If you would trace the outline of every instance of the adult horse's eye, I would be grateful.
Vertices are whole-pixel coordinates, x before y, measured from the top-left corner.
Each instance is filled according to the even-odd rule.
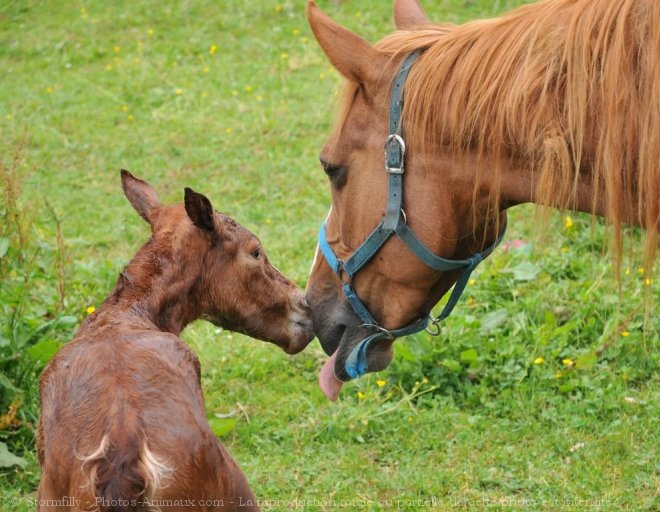
[[[259,259],[261,258],[262,254],[261,248],[256,248],[251,254],[252,257],[258,260]]]
[[[336,178],[342,169],[342,166],[332,164],[328,162],[322,158],[320,158],[320,162],[327,176],[331,179]]]

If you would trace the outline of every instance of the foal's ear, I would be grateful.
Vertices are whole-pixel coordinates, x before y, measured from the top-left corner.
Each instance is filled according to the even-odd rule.
[[[214,232],[215,228],[214,221],[214,210],[209,198],[186,187],[184,196],[185,210],[195,226],[205,231]]]
[[[314,0],[308,0],[307,15],[309,23],[316,39],[333,66],[345,77],[349,80],[356,83],[364,83],[375,82],[380,78],[382,71],[388,60],[386,56],[378,51],[365,40],[335,22],[315,5]]]
[[[153,188],[146,182],[136,177],[126,170],[121,169],[121,177],[122,187],[126,197],[141,217],[151,224],[153,212],[163,206]]]
[[[417,26],[430,24],[431,22],[426,16],[421,7],[419,0],[394,0],[393,9],[395,25],[397,29],[411,29]]]

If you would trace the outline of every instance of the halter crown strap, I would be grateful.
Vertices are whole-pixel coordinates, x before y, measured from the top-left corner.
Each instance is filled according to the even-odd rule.
[[[385,169],[388,176],[388,196],[386,212],[382,220],[367,238],[345,262],[337,257],[327,241],[325,222],[320,228],[318,240],[319,247],[329,266],[342,282],[342,290],[348,302],[365,327],[377,331],[363,340],[350,353],[345,364],[345,370],[352,379],[367,373],[367,349],[373,342],[386,340],[391,341],[399,337],[419,332],[427,328],[430,321],[436,325],[450,314],[463,292],[472,272],[480,262],[493,252],[502,240],[506,230],[506,223],[495,242],[483,251],[463,260],[451,260],[436,255],[421,242],[408,226],[402,209],[405,144],[403,137],[401,121],[404,85],[410,69],[422,50],[418,49],[405,58],[392,84],[390,107],[390,134],[385,141]],[[392,330],[385,329],[373,317],[351,285],[352,278],[369,262],[392,235],[396,235],[410,250],[419,259],[432,269],[442,272],[459,269],[464,269],[455,284],[448,300],[440,315],[435,319],[425,315],[406,326]],[[439,329],[431,334],[435,335],[439,334]]]

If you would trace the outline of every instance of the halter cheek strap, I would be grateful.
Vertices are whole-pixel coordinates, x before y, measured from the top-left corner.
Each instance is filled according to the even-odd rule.
[[[386,213],[382,220],[367,238],[345,262],[338,258],[327,241],[325,222],[320,228],[318,240],[319,247],[328,264],[341,281],[343,293],[365,328],[372,329],[375,333],[362,340],[350,353],[345,364],[346,373],[353,379],[367,373],[367,350],[371,343],[377,341],[392,341],[399,337],[419,332],[425,329],[432,335],[439,335],[440,331],[438,324],[450,314],[463,292],[472,272],[480,262],[493,252],[502,240],[506,229],[506,224],[495,242],[483,251],[463,260],[452,260],[438,256],[428,249],[409,228],[402,208],[405,143],[402,136],[401,116],[403,105],[403,91],[406,78],[413,63],[422,51],[417,49],[406,57],[392,85],[390,109],[390,134],[385,141],[385,169],[388,176],[388,195]],[[352,286],[352,279],[375,255],[392,235],[396,235],[409,249],[414,255],[429,267],[440,272],[462,269],[462,273],[455,284],[448,301],[439,316],[434,319],[428,314],[401,328],[390,330],[383,327],[373,317]],[[434,330],[429,330],[429,322],[435,326]]]

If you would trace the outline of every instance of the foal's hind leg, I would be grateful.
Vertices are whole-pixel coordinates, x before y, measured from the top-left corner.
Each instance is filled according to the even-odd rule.
[[[260,510],[256,498],[252,492],[245,476],[239,468],[236,466],[237,471],[234,477],[233,486],[234,494],[233,498],[235,505],[233,510],[236,512],[250,511],[248,512],[259,512]]]
[[[255,497],[249,485],[247,478],[231,456],[220,442],[218,442],[219,448],[223,455],[225,465],[219,478],[219,485],[231,491],[225,500],[229,505],[224,510],[235,512],[260,512],[256,497]]]

